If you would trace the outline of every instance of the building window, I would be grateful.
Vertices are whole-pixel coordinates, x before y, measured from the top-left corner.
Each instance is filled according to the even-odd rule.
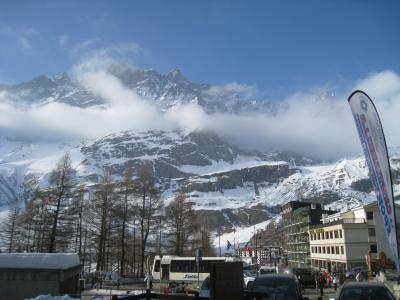
[[[336,250],[335,248],[336,252],[336,254],[340,254],[339,250],[339,246],[336,246]]]
[[[367,220],[373,220],[373,213],[371,210],[370,212],[366,212],[367,218]]]
[[[324,255],[326,252],[326,251],[325,247],[322,248]]]
[[[321,239],[324,240],[325,239],[324,234],[324,232],[322,232],[321,235]]]
[[[342,234],[342,229],[340,229],[339,232],[339,237],[342,238],[343,237]]]
[[[338,232],[336,229],[334,232],[334,237],[337,238],[338,238]]]
[[[377,245],[376,244],[372,244],[371,246],[370,244],[370,249],[372,253],[377,253]]]
[[[318,247],[318,253],[321,253],[321,247]]]
[[[341,246],[341,254],[344,254],[344,246]]]
[[[329,233],[327,232],[325,232],[325,239],[329,239]]]
[[[375,229],[376,228],[368,228],[368,233],[370,237],[375,237],[376,236]]]
[[[329,232],[330,236],[330,239],[333,239],[333,231],[331,231]]]
[[[330,247],[327,247],[327,254],[330,254]]]
[[[331,249],[331,253],[334,254],[335,254],[335,249],[332,245]]]

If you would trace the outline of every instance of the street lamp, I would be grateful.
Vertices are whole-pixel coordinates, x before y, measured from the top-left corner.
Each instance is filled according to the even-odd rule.
[[[165,209],[165,208],[163,205],[160,209],[159,220],[159,255],[161,259],[162,252],[161,250],[162,242],[162,222],[163,216],[164,218],[166,214]]]

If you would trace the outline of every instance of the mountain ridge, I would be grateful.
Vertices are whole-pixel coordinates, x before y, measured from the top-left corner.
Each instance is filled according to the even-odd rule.
[[[168,204],[178,192],[186,192],[199,214],[210,217],[209,226],[214,229],[221,225],[229,227],[248,223],[251,216],[261,222],[277,212],[277,207],[286,201],[317,201],[334,210],[346,205],[371,201],[375,198],[368,175],[368,171],[362,157],[325,162],[312,159],[293,153],[273,151],[265,152],[238,147],[211,131],[159,130],[138,131],[134,130],[124,130],[94,139],[83,139],[72,142],[43,142],[0,138],[0,207],[24,194],[26,181],[33,182],[37,176],[41,187],[45,187],[51,170],[66,151],[70,154],[80,183],[90,185],[98,182],[104,168],[108,169],[116,180],[121,180],[124,170],[132,166],[136,171],[144,161],[151,161],[164,201]],[[161,74],[152,69],[142,70],[112,64],[107,70],[126,87],[147,101],[151,101],[162,112],[183,104],[194,103],[201,106],[207,113],[249,114],[254,112],[271,115],[281,108],[279,104],[251,99],[239,90],[222,89],[209,84],[191,82],[177,69]],[[0,92],[7,93],[11,101],[29,108],[46,105],[55,102],[83,108],[106,105],[103,99],[95,95],[78,83],[66,73],[51,76],[41,75],[28,82],[14,85],[0,85]],[[396,200],[400,198],[400,154],[394,153],[391,157]]]

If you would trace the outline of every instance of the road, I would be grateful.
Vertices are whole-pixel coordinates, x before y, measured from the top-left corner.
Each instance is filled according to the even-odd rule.
[[[305,289],[305,291],[303,291],[303,297],[307,297],[311,300],[317,300],[320,294],[318,293],[321,291],[314,289]],[[324,291],[324,295],[322,298],[323,300],[328,299],[335,298],[337,297],[337,293],[335,292],[333,288],[325,288]]]

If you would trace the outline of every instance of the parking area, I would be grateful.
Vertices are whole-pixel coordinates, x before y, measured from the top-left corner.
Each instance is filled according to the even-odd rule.
[[[305,290],[303,293],[303,297],[307,297],[311,300],[317,300],[320,294],[320,291],[315,289],[305,289]],[[328,288],[324,289],[324,295],[322,299],[327,299],[334,298],[337,296],[337,292],[335,292],[333,288]]]

